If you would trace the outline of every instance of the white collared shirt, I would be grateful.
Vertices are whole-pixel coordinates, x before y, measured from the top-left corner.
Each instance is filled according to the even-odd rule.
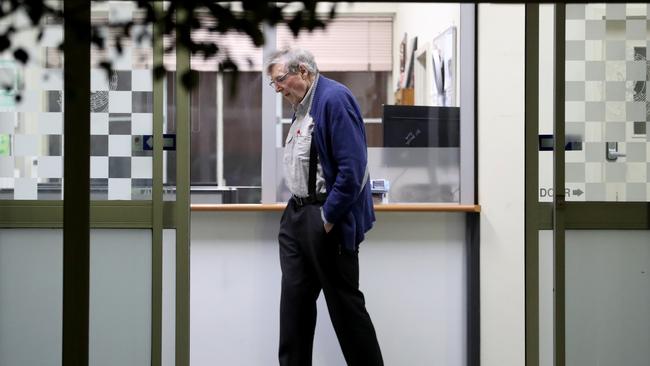
[[[313,83],[303,99],[294,109],[295,114],[295,118],[289,130],[285,143],[283,162],[286,184],[290,192],[294,195],[300,197],[304,197],[308,196],[308,186],[309,164],[310,150],[312,134],[314,127],[314,122],[309,112],[319,77],[318,73]],[[324,178],[321,164],[317,162],[316,188],[316,192],[324,194],[326,191]]]

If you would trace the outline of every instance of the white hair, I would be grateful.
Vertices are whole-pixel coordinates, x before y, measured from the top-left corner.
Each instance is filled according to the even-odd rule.
[[[285,49],[276,50],[270,55],[265,63],[264,69],[268,75],[270,73],[271,69],[275,64],[284,64],[289,72],[297,72],[300,65],[303,65],[309,74],[313,75],[319,72],[312,53],[306,49],[300,48],[283,48]]]

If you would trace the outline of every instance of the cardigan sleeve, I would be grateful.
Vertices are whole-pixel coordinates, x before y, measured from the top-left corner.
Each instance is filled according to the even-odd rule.
[[[367,164],[367,147],[362,117],[355,101],[349,93],[342,92],[329,95],[325,101],[325,130],[327,142],[330,148],[330,155],[333,164],[336,168],[336,174],[334,182],[323,207],[323,217],[327,222],[336,224],[342,216],[346,214],[359,196],[360,191],[364,188],[362,184]]]

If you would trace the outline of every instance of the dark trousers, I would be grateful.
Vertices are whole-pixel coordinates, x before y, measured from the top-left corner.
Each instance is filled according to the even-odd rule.
[[[316,300],[323,289],[331,320],[345,359],[348,365],[361,365],[368,366],[383,365],[381,353],[370,317],[366,310],[364,297],[359,288],[359,274],[358,253],[341,248],[333,233],[325,233],[318,204],[299,206],[291,199],[282,217],[279,235],[280,261],[282,272],[282,286],[280,310],[280,333],[279,356],[280,365],[308,366],[312,364],[312,348],[317,315]]]

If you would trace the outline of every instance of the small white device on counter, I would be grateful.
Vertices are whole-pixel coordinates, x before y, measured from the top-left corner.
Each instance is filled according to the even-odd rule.
[[[388,203],[388,194],[390,187],[390,182],[385,179],[371,179],[370,183],[371,187],[371,191],[374,199],[382,203]]]

